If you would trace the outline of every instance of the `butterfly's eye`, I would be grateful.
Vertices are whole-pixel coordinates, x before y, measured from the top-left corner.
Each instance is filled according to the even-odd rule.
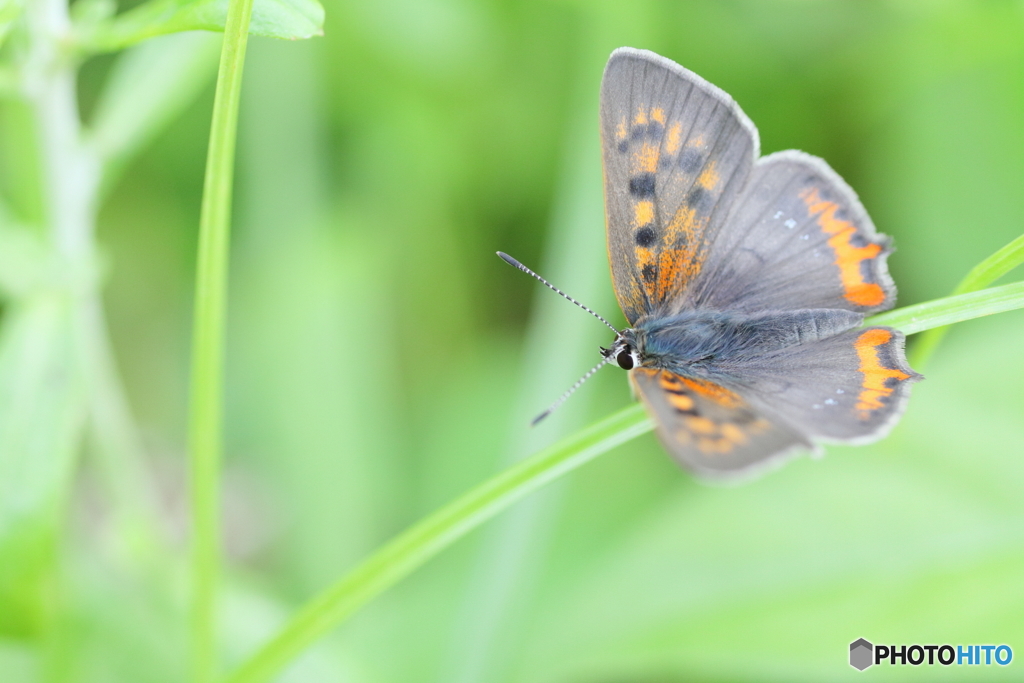
[[[632,370],[635,364],[632,350],[629,346],[624,346],[616,357],[616,361],[620,367],[626,370]]]

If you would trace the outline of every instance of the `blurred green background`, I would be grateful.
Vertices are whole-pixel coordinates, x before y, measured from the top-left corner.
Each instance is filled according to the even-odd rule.
[[[299,42],[251,40],[242,103],[232,244],[226,426],[225,542],[230,558],[222,607],[226,662],[238,662],[304,601],[404,527],[518,459],[631,401],[624,373],[606,368],[539,428],[526,423],[598,359],[597,347],[610,341],[607,328],[499,261],[493,251],[506,250],[620,325],[605,257],[597,110],[603,62],[618,45],[648,48],[673,59],[731,93],[759,128],[763,153],[795,147],[823,157],[857,190],[878,227],[896,240],[890,265],[904,305],[946,295],[972,266],[1022,232],[1024,212],[1024,4],[1018,2],[634,1],[326,0],[325,37]],[[649,434],[616,450],[502,514],[363,610],[288,670],[288,681],[644,683],[686,681],[818,681],[853,676],[979,679],[1020,677],[1024,644],[1024,316],[1019,312],[957,325],[927,368],[902,423],[886,441],[862,448],[830,448],[823,460],[802,459],[742,487],[706,487],[676,467]],[[170,547],[182,553],[187,387],[195,248],[218,38],[210,34],[194,97],[115,183],[100,213],[98,239],[107,260],[105,300],[120,371],[145,444],[145,469]],[[155,569],[121,548],[110,512],[112,497],[92,448],[78,468],[56,575],[59,635],[43,640],[11,634],[0,640],[0,681],[179,681],[184,679],[182,575]],[[1018,657],[1009,667],[878,667],[863,675],[847,666],[848,644],[861,636],[875,643],[1009,643]],[[81,105],[88,120],[117,55],[92,59],[81,72]]]

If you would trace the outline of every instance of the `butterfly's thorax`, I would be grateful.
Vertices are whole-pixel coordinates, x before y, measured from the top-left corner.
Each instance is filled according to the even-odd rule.
[[[726,311],[696,309],[684,311],[668,317],[642,316],[632,330],[633,344],[639,356],[641,366],[667,370],[686,376],[725,380],[734,377],[741,380],[744,369],[765,362],[773,351],[826,338],[857,326],[862,320],[861,314],[835,309],[809,309],[790,311],[771,311],[755,314]]]

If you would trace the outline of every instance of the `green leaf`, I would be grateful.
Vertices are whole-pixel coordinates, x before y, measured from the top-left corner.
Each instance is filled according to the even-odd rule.
[[[41,630],[47,619],[50,598],[48,589],[54,558],[55,545],[85,411],[85,399],[75,365],[70,302],[66,295],[47,290],[9,307],[0,334],[0,633],[25,637]]]
[[[110,21],[92,30],[84,31],[79,40],[80,47],[88,52],[116,51],[157,35],[195,30],[223,31],[226,24],[228,0],[151,0],[114,18]],[[322,5],[316,0],[255,0],[249,34],[282,39],[304,39],[323,34],[324,11]]]

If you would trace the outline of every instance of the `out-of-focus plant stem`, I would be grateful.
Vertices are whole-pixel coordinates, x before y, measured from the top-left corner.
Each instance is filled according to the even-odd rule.
[[[1024,234],[1014,240],[974,267],[952,292],[951,296],[965,294],[977,291],[988,286],[1019,265],[1024,261]],[[950,328],[946,326],[930,329],[918,338],[910,354],[911,366],[922,369],[935,351]]]
[[[216,618],[216,591],[220,566],[219,537],[219,471],[222,453],[222,435],[224,352],[230,221],[234,160],[242,76],[253,0],[230,0],[224,35],[213,112],[201,212],[196,274],[189,426],[192,543],[190,563],[191,589],[191,663],[193,682],[202,683],[213,681],[217,674]]]
[[[38,0],[26,4],[30,41],[18,82],[34,114],[39,142],[43,202],[48,236],[61,264],[60,281],[54,285],[68,288],[74,302],[75,360],[87,388],[91,426],[104,477],[114,502],[112,513],[121,538],[132,557],[152,568],[160,565],[156,556],[161,536],[148,478],[142,471],[141,442],[116,369],[102,306],[94,233],[97,196],[102,170],[100,160],[82,141],[82,129],[78,110],[76,86],[78,63],[67,50],[71,28],[67,0]]]

